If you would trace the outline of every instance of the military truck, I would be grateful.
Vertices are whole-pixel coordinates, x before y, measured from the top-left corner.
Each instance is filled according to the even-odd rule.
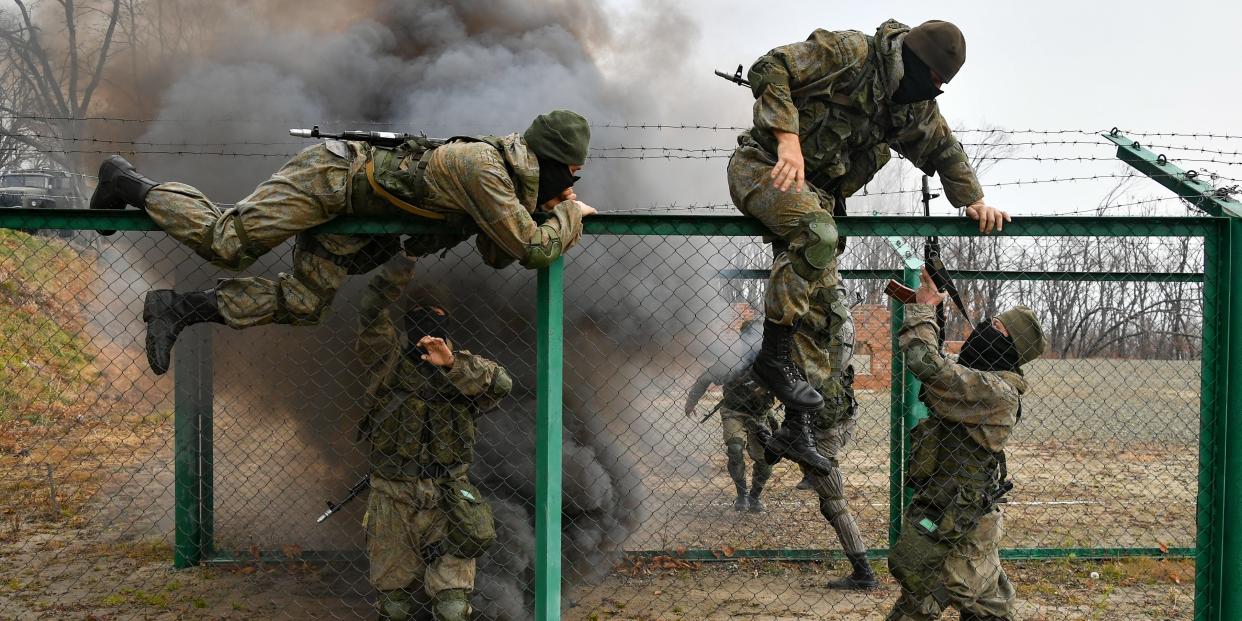
[[[32,171],[15,170],[0,172],[0,207],[49,208],[82,208],[84,202],[78,194],[69,174],[61,171],[45,170]]]
[[[53,170],[10,170],[0,172],[0,209],[9,208],[63,208],[76,209],[85,207],[85,201],[78,192],[69,173]],[[61,237],[71,237],[73,232],[66,230],[54,233]],[[33,234],[39,232],[34,230],[24,231]]]

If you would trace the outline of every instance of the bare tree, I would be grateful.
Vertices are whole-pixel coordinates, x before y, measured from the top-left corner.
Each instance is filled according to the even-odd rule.
[[[57,166],[66,170],[79,170],[79,159],[72,146],[81,135],[85,117],[89,115],[105,73],[121,13],[121,0],[55,0],[54,4],[24,0],[12,0],[18,12],[6,15],[0,23],[0,57],[8,69],[1,77],[0,88],[13,95],[0,98],[0,132],[26,146],[28,151],[40,153]]]

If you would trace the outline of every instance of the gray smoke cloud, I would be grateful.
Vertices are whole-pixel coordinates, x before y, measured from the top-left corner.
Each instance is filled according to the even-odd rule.
[[[556,0],[446,3],[385,0],[358,7],[362,17],[338,28],[315,22],[317,11],[336,15],[327,1],[300,2],[294,11],[250,9],[241,4],[225,4],[201,55],[166,73],[177,77],[158,92],[158,121],[147,126],[140,140],[158,143],[221,143],[223,151],[282,154],[297,150],[283,129],[319,123],[327,129],[385,127],[441,135],[521,132],[535,115],[553,108],[573,108],[595,121],[666,118],[688,104],[653,95],[690,86],[677,61],[697,35],[672,2],[641,2],[621,16],[592,4]],[[567,273],[563,547],[569,584],[597,579],[609,570],[644,517],[642,474],[660,465],[640,462],[645,454],[676,452],[671,424],[657,402],[678,391],[677,381],[709,345],[699,334],[727,320],[728,309],[714,292],[712,277],[725,263],[724,241],[686,239],[667,246],[649,238],[593,237],[570,255]],[[364,465],[354,438],[361,384],[351,359],[355,307],[364,278],[355,278],[338,294],[332,315],[320,326],[215,332],[217,536],[226,547],[286,543],[320,549],[362,545],[356,522],[341,520],[319,529],[296,527],[288,516],[316,515],[319,498],[338,495]],[[483,619],[529,618],[533,577],[534,419],[533,275],[515,267],[498,272],[486,267],[462,247],[447,257],[420,260],[418,283],[449,286],[457,339],[463,346],[499,360],[509,368],[519,388],[499,409],[481,418],[477,462],[471,473],[493,502],[501,539],[480,562],[475,605]],[[666,190],[724,186],[721,165],[671,176],[649,162],[589,161],[578,195],[600,208],[658,202]],[[235,202],[279,165],[280,158],[146,156],[142,169],[157,179],[185,181],[220,201]],[[161,262],[158,250],[147,255],[151,273],[171,273],[171,262],[199,261],[176,252]],[[283,268],[288,255],[278,250],[249,271],[269,275]],[[597,131],[592,145],[617,144],[619,135]],[[180,285],[206,283],[209,270],[197,270]],[[622,137],[637,144],[653,136],[631,131]],[[627,67],[623,72],[603,70],[603,65]]]

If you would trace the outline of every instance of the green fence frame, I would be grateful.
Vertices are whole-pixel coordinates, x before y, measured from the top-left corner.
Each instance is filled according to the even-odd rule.
[[[1110,558],[1129,556],[1193,555],[1196,562],[1195,619],[1209,621],[1242,618],[1242,388],[1232,389],[1232,381],[1242,382],[1242,206],[1116,131],[1105,136],[1119,147],[1117,156],[1207,212],[1209,217],[1020,217],[997,236],[1114,236],[1203,237],[1204,273],[1139,273],[958,271],[956,278],[1008,278],[1203,282],[1204,310],[1196,546],[1166,551],[1146,548],[1005,549],[1001,555],[1007,559]],[[181,568],[207,563],[230,563],[239,560],[214,550],[211,340],[207,329],[190,329],[181,339],[176,363],[174,425],[175,505],[174,566]],[[560,260],[537,274],[536,619],[560,619],[561,409],[563,266]],[[600,214],[584,221],[586,235],[719,237],[764,235],[767,231],[756,221],[745,217]],[[917,381],[905,371],[897,354],[892,365],[890,456],[890,543],[899,535],[901,510],[906,501],[902,473],[908,430],[918,418]],[[0,209],[0,227],[24,229],[110,229],[126,231],[159,231],[146,213],[62,210]],[[851,236],[977,236],[976,224],[957,217],[884,216],[838,218],[840,233]],[[320,227],[321,232],[366,234],[435,232],[443,226],[404,218],[340,218]],[[810,561],[840,558],[839,552],[816,550],[739,550],[731,557]],[[856,278],[900,277],[909,284],[917,284],[917,275],[909,270],[861,270],[844,274]],[[711,550],[688,550],[681,556],[695,560],[716,560]],[[307,557],[327,560],[343,557],[339,552],[310,552]],[[901,307],[893,306],[892,330],[901,324]],[[762,271],[740,270],[725,277],[762,275]],[[283,556],[272,551],[259,556],[279,561]],[[871,550],[872,558],[884,558],[887,550]],[[639,555],[667,554],[649,550]]]

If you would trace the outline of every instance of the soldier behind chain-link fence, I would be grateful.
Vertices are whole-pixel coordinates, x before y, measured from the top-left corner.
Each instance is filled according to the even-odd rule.
[[[775,425],[774,414],[775,400],[767,389],[758,384],[749,368],[758,348],[759,326],[754,319],[742,325],[735,348],[713,362],[700,376],[690,389],[684,409],[687,417],[694,417],[697,404],[712,384],[722,386],[722,399],[718,406],[727,461],[727,469],[735,487],[734,510],[761,513],[765,508],[761,495],[773,469],[763,459],[762,430],[770,433]],[[750,486],[747,482],[745,456],[749,456],[752,462]]]
[[[538,117],[523,134],[452,138],[445,144],[418,137],[391,149],[362,142],[331,141],[305,149],[233,207],[221,210],[196,189],[181,183],[157,183],[141,175],[125,160],[115,155],[102,164],[91,208],[119,209],[128,204],[145,210],[159,227],[211,263],[233,270],[243,269],[290,237],[296,237],[292,270],[274,280],[262,277],[222,279],[214,289],[183,294],[167,290],[149,291],[144,308],[148,362],[157,374],[165,373],[177,334],[188,325],[209,321],[239,329],[270,323],[301,325],[318,323],[347,275],[365,273],[400,251],[418,257],[451,248],[477,234],[476,245],[485,262],[497,269],[516,262],[530,269],[546,266],[579,240],[582,218],[596,211],[576,199],[572,186],[588,152],[589,128],[584,117],[560,109]],[[425,236],[371,235],[309,234],[307,230],[346,214],[402,216],[450,225],[451,233]],[[551,215],[542,225],[531,217],[538,209]]]
[[[845,246],[837,231],[833,215],[845,215],[845,198],[860,190],[890,158],[890,147],[928,174],[939,173],[948,200],[979,222],[982,233],[1001,228],[1008,215],[984,204],[982,189],[959,142],[953,136],[934,99],[965,62],[965,42],[958,28],[947,22],[931,21],[912,29],[891,19],[880,26],[873,37],[856,31],[816,31],[805,41],[775,48],[751,65],[748,77],[754,97],[754,127],[742,134],[727,167],[731,199],[742,213],[757,218],[780,240],[766,293],[763,348],[754,366],[757,375],[787,407],[787,416],[777,437],[786,439],[787,456],[811,468],[826,470],[828,461],[798,439],[823,399],[790,360],[791,342],[798,323],[813,303],[815,290],[836,282],[837,256]]]
[[[889,556],[889,568],[903,590],[887,619],[891,621],[927,621],[939,618],[945,607],[956,607],[964,620],[1012,620],[1015,592],[1000,563],[999,546],[1003,531],[1002,497],[1010,490],[1004,449],[1012,431],[1022,417],[1021,397],[1029,388],[1020,366],[1040,356],[1048,346],[1042,328],[1031,310],[1021,305],[975,325],[956,362],[945,357],[940,350],[934,304],[943,303],[946,295],[938,292],[925,271],[914,304],[907,305],[899,338],[909,371],[922,381],[921,397],[930,414],[912,430],[906,482],[915,492],[904,516],[901,534]]]
[[[379,593],[380,617],[396,621],[416,618],[418,611],[429,607],[436,621],[457,621],[469,618],[469,596],[474,586],[475,560],[495,540],[495,527],[490,507],[466,476],[474,456],[475,416],[493,407],[512,390],[512,382],[506,370],[493,361],[464,350],[454,351],[448,337],[449,318],[445,300],[425,300],[405,313],[405,346],[389,309],[413,275],[413,260],[397,255],[381,268],[369,282],[361,306],[361,327],[356,350],[366,369],[368,414],[361,427],[361,435],[369,441],[370,496],[364,521],[371,582]]]

